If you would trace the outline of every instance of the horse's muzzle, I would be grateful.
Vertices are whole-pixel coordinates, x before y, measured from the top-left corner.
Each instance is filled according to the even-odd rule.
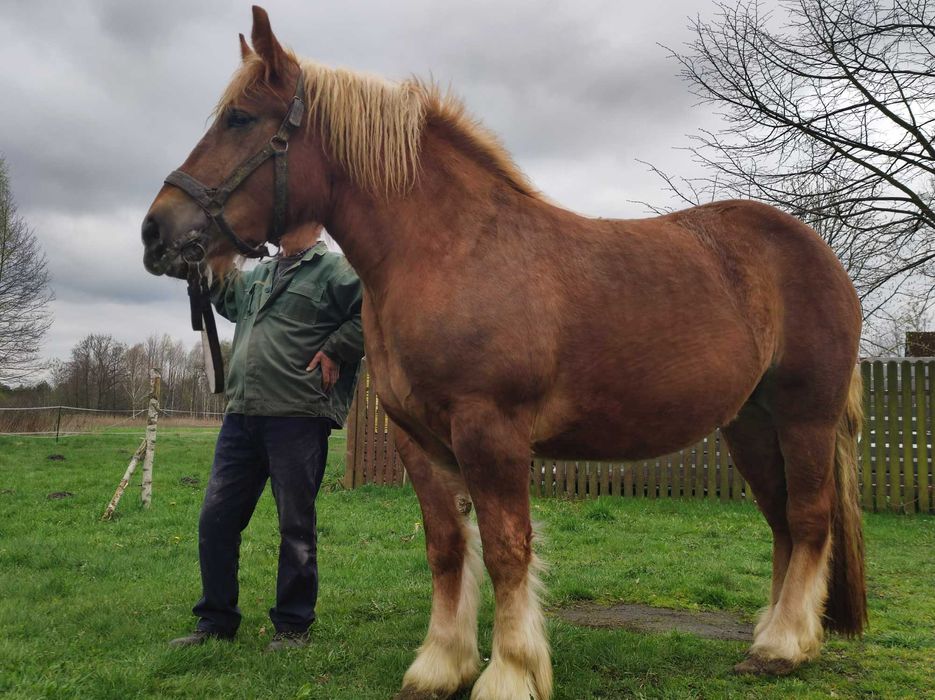
[[[186,278],[187,263],[179,255],[169,255],[163,246],[152,249],[144,249],[143,263],[146,270],[152,274],[159,276],[164,275],[179,278]]]
[[[154,205],[143,220],[141,228],[141,237],[144,249],[143,263],[145,268],[152,274],[186,278],[187,262],[201,262],[207,256],[208,244],[205,229],[208,222],[202,211],[184,201],[168,207],[166,201]]]

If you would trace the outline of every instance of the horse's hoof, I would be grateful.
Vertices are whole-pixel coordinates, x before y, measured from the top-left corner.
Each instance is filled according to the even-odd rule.
[[[797,667],[790,661],[786,659],[776,658],[769,659],[756,655],[750,655],[743,661],[735,665],[733,668],[734,673],[739,674],[778,676],[788,675]]]
[[[452,697],[452,694],[441,691],[426,691],[417,689],[410,686],[405,686],[394,696],[393,700],[447,700]]]

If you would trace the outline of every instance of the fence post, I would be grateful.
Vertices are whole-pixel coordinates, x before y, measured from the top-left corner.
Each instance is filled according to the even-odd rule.
[[[160,370],[152,367],[150,372],[151,388],[149,403],[145,443],[146,442],[142,473],[141,500],[144,507],[150,507],[152,495],[152,474],[158,415],[158,410],[161,388],[161,377]]]
[[[357,436],[357,427],[358,419],[357,414],[360,404],[358,398],[359,391],[355,390],[355,394],[350,407],[349,416],[346,425],[346,442],[345,465],[344,487],[351,490],[361,484],[355,483],[355,476],[356,454],[358,449]],[[361,381],[365,381],[367,377],[362,377]]]
[[[57,414],[56,429],[55,442],[58,443],[59,439],[60,426],[61,420],[62,407],[60,404],[57,408]]]

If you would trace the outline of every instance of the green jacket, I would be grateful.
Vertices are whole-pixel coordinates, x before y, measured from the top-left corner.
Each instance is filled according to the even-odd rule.
[[[356,384],[363,351],[361,320],[362,288],[358,277],[343,256],[328,251],[324,243],[319,242],[294,265],[284,271],[274,289],[272,283],[277,261],[267,260],[248,272],[235,271],[211,287],[212,300],[220,314],[236,324],[231,356],[226,378],[227,412],[251,415],[328,417],[339,428],[346,419]],[[320,367],[308,373],[305,368],[319,350],[340,364],[340,379],[328,394],[323,391]]]

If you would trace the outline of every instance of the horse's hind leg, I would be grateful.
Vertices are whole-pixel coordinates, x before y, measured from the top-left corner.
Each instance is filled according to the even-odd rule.
[[[453,448],[475,504],[483,547],[483,558],[493,583],[496,603],[491,662],[474,685],[471,700],[548,700],[552,690],[552,668],[539,597],[540,584],[536,575],[537,561],[532,549],[532,534],[529,499],[529,472],[530,456],[528,426],[499,414],[495,409],[484,411],[475,407],[466,415],[461,413],[452,424]]]
[[[476,528],[469,524],[468,515],[472,505],[459,473],[435,466],[422,449],[399,428],[396,443],[419,500],[425,528],[427,556],[433,578],[433,593],[431,619],[426,637],[414,661],[404,676],[403,689],[397,698],[445,698],[474,681],[479,671],[480,659],[477,646],[477,614],[481,565],[478,549]]]
[[[745,405],[737,418],[722,431],[727,441],[734,464],[752,489],[757,505],[771,528],[773,540],[772,565],[772,579],[769,605],[762,612],[754,634],[755,638],[768,623],[779,599],[792,551],[792,543],[786,510],[787,496],[783,457],[772,418],[765,409],[752,402]]]
[[[784,420],[780,414],[777,418],[779,443],[784,459],[787,494],[786,514],[792,547],[788,565],[778,598],[772,607],[771,613],[758,628],[749,658],[736,669],[742,672],[787,673],[803,662],[815,658],[819,653],[823,635],[822,618],[828,587],[832,516],[835,492],[834,465],[836,420]]]

